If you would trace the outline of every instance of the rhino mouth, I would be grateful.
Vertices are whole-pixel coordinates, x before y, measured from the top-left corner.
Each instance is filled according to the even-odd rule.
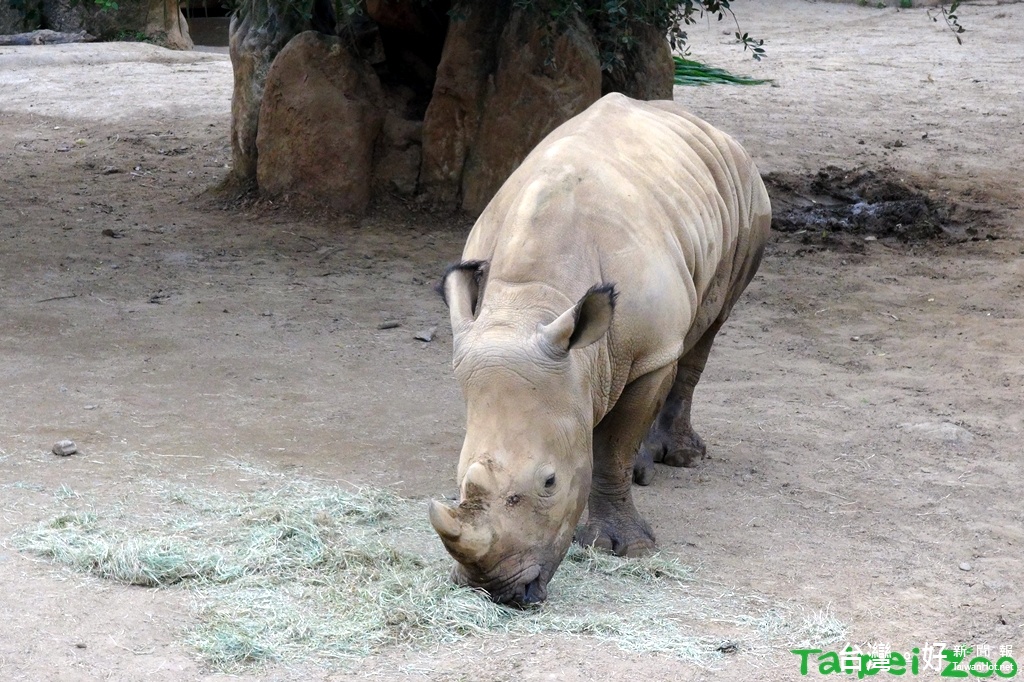
[[[496,578],[479,578],[466,570],[462,565],[457,563],[452,572],[452,579],[457,584],[483,590],[494,602],[523,608],[544,602],[547,596],[547,584],[549,577],[540,565],[531,565],[510,576],[503,576]]]

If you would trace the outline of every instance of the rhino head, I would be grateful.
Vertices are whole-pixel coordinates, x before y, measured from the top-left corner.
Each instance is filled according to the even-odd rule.
[[[442,292],[450,310],[454,341],[454,368],[467,404],[467,427],[458,467],[459,499],[456,505],[431,500],[429,507],[430,521],[456,563],[452,576],[457,583],[483,589],[497,602],[524,605],[545,600],[548,583],[566,553],[587,500],[591,486],[593,430],[595,418],[594,375],[598,353],[582,350],[602,338],[610,327],[616,293],[611,285],[596,286],[561,314],[524,304],[521,292],[512,297],[518,303],[481,310],[486,263],[468,262],[450,269],[442,282]]]

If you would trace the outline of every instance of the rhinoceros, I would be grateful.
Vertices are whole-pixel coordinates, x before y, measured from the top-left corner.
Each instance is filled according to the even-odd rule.
[[[632,503],[631,482],[649,483],[656,460],[676,467],[702,455],[705,447],[690,425],[690,402],[716,334],[757,269],[769,231],[771,209],[767,192],[752,159],[735,140],[670,101],[641,102],[611,93],[549,134],[507,180],[473,226],[460,262],[448,269],[438,287],[449,309],[453,336],[453,367],[467,406],[466,433],[458,464],[459,502],[430,501],[429,519],[455,561],[454,581],[485,590],[496,602],[523,605],[545,600],[549,581],[574,539],[630,557],[654,548],[653,532]],[[586,506],[588,521],[576,528]]]

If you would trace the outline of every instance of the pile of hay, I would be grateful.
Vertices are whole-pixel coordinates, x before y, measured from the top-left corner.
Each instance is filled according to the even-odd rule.
[[[195,488],[168,490],[153,486],[132,496],[132,507],[70,509],[86,504],[80,495],[63,500],[69,511],[13,538],[16,547],[69,568],[130,585],[191,590],[195,596],[197,623],[187,634],[188,641],[212,664],[225,671],[272,662],[326,662],[361,658],[395,645],[424,649],[473,636],[551,634],[598,638],[632,652],[654,652],[703,663],[735,650],[766,651],[771,647],[837,641],[845,632],[829,614],[806,617],[794,607],[739,595],[695,580],[688,569],[664,555],[629,561],[574,547],[552,583],[549,600],[543,607],[524,611],[496,605],[472,590],[456,587],[447,579],[450,562],[425,519],[425,507],[380,490],[349,490],[306,483],[290,483],[270,492],[229,494]],[[705,636],[717,624],[731,636]],[[160,510],[145,515],[140,507]]]

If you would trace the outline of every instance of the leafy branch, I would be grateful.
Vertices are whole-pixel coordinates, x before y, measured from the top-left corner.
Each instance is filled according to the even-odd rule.
[[[963,41],[959,34],[965,33],[965,29],[959,22],[956,12],[961,4],[960,0],[954,0],[950,5],[948,11],[944,6],[940,6],[940,12],[948,28],[953,32],[958,44],[962,45]],[[937,22],[939,18],[933,17],[929,14],[930,17]]]

